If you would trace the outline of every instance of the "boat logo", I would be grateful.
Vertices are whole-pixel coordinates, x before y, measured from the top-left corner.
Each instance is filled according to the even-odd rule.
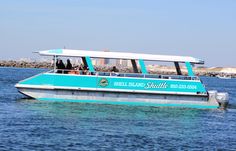
[[[101,80],[100,78],[99,84],[101,87],[105,87],[108,86],[109,83],[107,79],[106,78],[102,78]]]

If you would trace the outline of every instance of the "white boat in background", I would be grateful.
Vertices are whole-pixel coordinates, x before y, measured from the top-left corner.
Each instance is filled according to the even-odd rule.
[[[38,54],[45,56],[52,56],[54,59],[54,70],[37,75],[21,81],[15,85],[17,89],[25,95],[41,101],[51,101],[74,102],[95,103],[120,104],[146,106],[170,106],[174,107],[207,108],[211,108],[226,107],[228,103],[228,93],[219,93],[216,91],[207,91],[200,78],[195,75],[192,69],[192,64],[204,64],[204,61],[191,57],[177,56],[159,55],[135,53],[113,52],[90,51],[82,50],[54,49],[53,50],[39,51]],[[133,67],[133,73],[105,72],[96,71],[92,63],[91,58],[120,59],[130,60]],[[176,68],[176,75],[162,75],[150,74],[146,68],[144,61],[173,62]],[[86,75],[84,71],[73,69],[70,71],[56,68],[56,61],[58,57],[69,57],[82,58],[83,64],[86,68]],[[188,75],[183,75],[179,63],[184,63],[188,72]]]
[[[224,75],[217,75],[216,77],[220,79],[232,79],[232,76]]]

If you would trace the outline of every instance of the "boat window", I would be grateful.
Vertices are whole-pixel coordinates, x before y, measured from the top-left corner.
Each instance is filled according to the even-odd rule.
[[[125,77],[125,74],[123,73],[119,73],[120,78],[121,77]]]
[[[107,73],[104,73],[105,76],[110,76],[112,74],[105,72]]]
[[[105,76],[105,73],[103,72],[98,72],[98,75],[101,76]]]
[[[161,76],[159,75],[145,75],[146,78],[161,78]]]
[[[126,74],[126,77],[144,77],[144,75],[142,74]]]
[[[96,75],[96,72],[91,72],[91,75]]]

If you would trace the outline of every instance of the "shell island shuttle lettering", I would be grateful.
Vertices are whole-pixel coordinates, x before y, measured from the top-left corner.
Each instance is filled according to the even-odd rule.
[[[123,87],[140,87],[146,89],[156,89],[154,88],[164,89],[168,87],[167,83],[165,82],[158,83],[150,82],[146,83],[132,82],[114,82],[114,86]]]

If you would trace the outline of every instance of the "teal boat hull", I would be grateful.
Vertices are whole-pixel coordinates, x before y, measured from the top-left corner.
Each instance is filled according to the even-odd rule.
[[[21,93],[28,96],[36,99],[40,101],[68,102],[88,103],[107,104],[121,105],[144,106],[167,107],[177,107],[192,108],[211,109],[215,109],[219,107],[219,104],[213,100],[209,100],[207,96],[200,96],[184,95],[162,94],[154,94],[138,93],[116,92],[93,91],[81,90],[76,90],[54,89],[47,89],[25,88],[18,88]]]
[[[75,75],[65,74],[47,73],[43,73],[19,82],[16,86],[21,93],[30,97],[43,101],[77,102],[91,103],[112,104],[137,105],[144,106],[167,106],[180,107],[203,108],[219,108],[219,103],[214,99],[209,99],[205,88],[200,80],[187,80],[165,79],[146,78],[128,77],[109,76],[87,75]]]

